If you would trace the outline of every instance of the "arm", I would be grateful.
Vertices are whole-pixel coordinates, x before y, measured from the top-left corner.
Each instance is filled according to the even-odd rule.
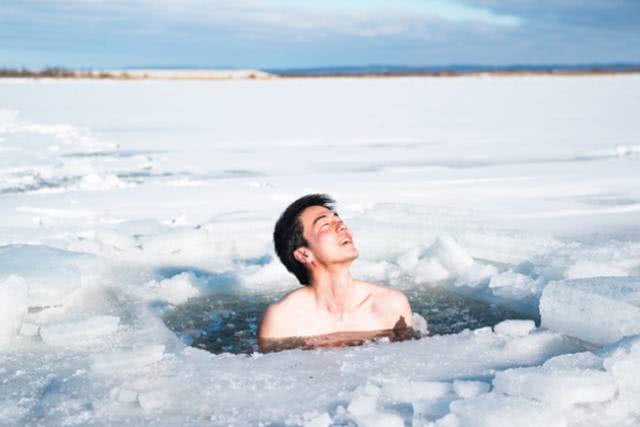
[[[271,304],[267,309],[264,314],[261,320],[258,331],[258,339],[261,340],[267,339],[275,337],[277,329],[276,321],[278,316],[277,315],[277,304]]]

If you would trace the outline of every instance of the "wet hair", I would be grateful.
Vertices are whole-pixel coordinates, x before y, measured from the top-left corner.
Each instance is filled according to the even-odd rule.
[[[293,253],[297,248],[309,245],[303,235],[303,225],[300,219],[300,215],[306,208],[314,206],[321,206],[329,209],[333,211],[335,202],[332,198],[325,194],[309,194],[298,199],[289,205],[281,215],[276,223],[273,235],[275,250],[277,255],[288,271],[295,275],[301,285],[309,285],[310,281],[310,275],[305,265],[296,260]]]

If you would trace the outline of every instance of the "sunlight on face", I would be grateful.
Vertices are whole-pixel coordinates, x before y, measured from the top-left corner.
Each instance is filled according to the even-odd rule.
[[[334,263],[351,262],[357,258],[358,252],[356,248],[350,231],[336,212],[321,206],[313,206],[304,210],[300,216],[300,220],[303,225],[303,234],[308,243],[308,248],[312,251],[314,256],[317,261],[324,264],[329,263]]]

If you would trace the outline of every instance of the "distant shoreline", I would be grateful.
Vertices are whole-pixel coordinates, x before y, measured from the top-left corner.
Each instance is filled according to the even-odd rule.
[[[296,79],[349,78],[390,78],[413,77],[486,77],[565,76],[594,76],[640,74],[640,65],[610,66],[585,66],[548,67],[542,66],[529,68],[525,67],[491,67],[473,66],[420,68],[398,67],[394,68],[374,67],[350,68],[300,69],[263,71],[250,69],[238,70],[180,69],[134,69],[112,70],[72,70],[61,68],[49,68],[41,70],[17,69],[0,69],[0,78],[57,79],[164,80],[251,80]]]
[[[619,75],[640,74],[640,68],[632,70],[562,70],[540,71],[529,70],[515,71],[484,71],[462,72],[449,71],[437,72],[375,73],[360,73],[362,74],[351,73],[304,74],[304,73],[297,74],[293,73],[284,75],[277,75],[276,77],[282,79],[311,79],[334,78],[392,78],[415,77],[432,77],[436,78],[449,77],[516,77],[539,76],[594,76]]]

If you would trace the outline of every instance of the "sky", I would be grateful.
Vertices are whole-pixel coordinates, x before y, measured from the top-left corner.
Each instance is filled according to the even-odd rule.
[[[640,0],[296,0],[0,0],[0,68],[41,68],[51,66],[90,69],[137,67],[193,67],[277,69],[340,66],[393,65],[413,66],[547,64],[640,63]]]

